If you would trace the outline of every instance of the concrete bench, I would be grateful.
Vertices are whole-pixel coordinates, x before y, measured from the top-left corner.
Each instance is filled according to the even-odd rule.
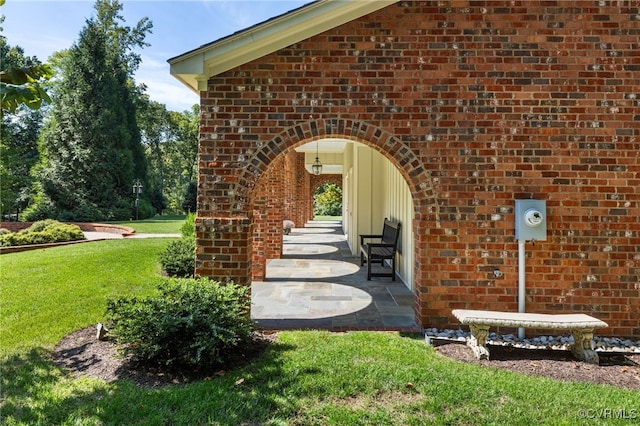
[[[597,354],[593,348],[593,329],[608,327],[608,324],[598,319],[585,314],[543,314],[472,310],[452,310],[453,314],[461,323],[470,326],[471,336],[467,341],[467,345],[471,348],[478,359],[489,359],[489,353],[486,344],[490,326],[547,329],[570,330],[574,339],[572,350],[573,355],[578,359],[593,364],[598,364],[599,360]]]

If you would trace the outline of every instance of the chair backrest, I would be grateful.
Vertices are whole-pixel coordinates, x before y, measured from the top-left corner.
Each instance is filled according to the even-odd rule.
[[[393,222],[385,218],[384,223],[382,236],[381,241],[387,244],[393,244],[396,248],[398,243],[401,227],[401,223],[397,222]]]

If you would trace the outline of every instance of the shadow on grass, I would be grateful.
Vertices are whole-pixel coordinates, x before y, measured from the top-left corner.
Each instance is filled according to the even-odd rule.
[[[8,356],[3,360],[1,380],[2,398],[1,408],[4,424],[104,424],[262,424],[285,419],[293,415],[298,409],[299,396],[297,381],[306,374],[317,374],[317,371],[298,371],[294,374],[287,373],[284,361],[287,352],[292,350],[293,346],[274,342],[263,354],[252,363],[241,368],[229,371],[222,375],[186,384],[172,385],[154,389],[142,388],[127,380],[119,380],[108,384],[100,380],[76,378],[58,368],[46,350],[38,348],[27,353]]]

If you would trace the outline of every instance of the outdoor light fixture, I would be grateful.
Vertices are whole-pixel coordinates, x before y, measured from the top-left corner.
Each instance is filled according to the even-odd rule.
[[[136,180],[133,185],[133,193],[136,194],[135,206],[136,208],[136,220],[138,220],[139,204],[139,196],[142,192],[142,187],[143,187],[140,181],[141,180]]]
[[[316,140],[316,157],[314,162],[312,166],[312,170],[314,175],[320,175],[322,172],[322,167],[323,167],[319,159],[318,150],[318,143]]]

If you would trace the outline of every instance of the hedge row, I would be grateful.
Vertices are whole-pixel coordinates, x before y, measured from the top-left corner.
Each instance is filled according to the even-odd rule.
[[[5,247],[25,245],[42,244],[72,241],[80,240],[84,239],[84,234],[80,227],[75,225],[61,223],[54,220],[48,219],[33,223],[30,227],[17,232],[11,232],[7,230],[1,230],[0,235],[0,247]]]

